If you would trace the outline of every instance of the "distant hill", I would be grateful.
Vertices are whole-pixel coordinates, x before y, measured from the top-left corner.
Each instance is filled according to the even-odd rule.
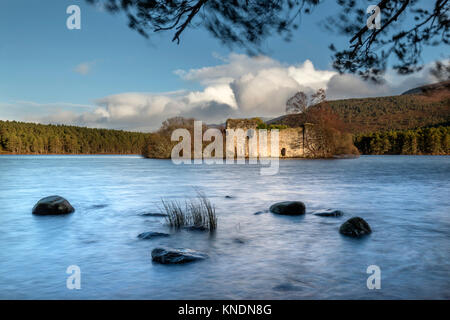
[[[445,81],[433,84],[426,85],[411,89],[403,93],[402,94],[402,95],[415,94],[424,94],[422,95],[432,94],[432,95],[442,91],[444,92],[450,90],[450,80],[446,81]]]
[[[336,100],[327,102],[328,106],[344,121],[350,131],[357,134],[384,131],[413,129],[421,127],[434,126],[450,122],[450,81],[446,81],[439,83],[420,87],[409,90],[402,94],[397,96]],[[294,127],[301,125],[304,122],[302,114],[294,114],[292,115],[285,115],[268,121],[269,124],[282,124]]]

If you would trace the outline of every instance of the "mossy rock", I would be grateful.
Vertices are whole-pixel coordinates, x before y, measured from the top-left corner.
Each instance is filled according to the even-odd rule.
[[[158,263],[165,264],[182,264],[202,260],[203,260],[209,257],[205,254],[194,250],[188,249],[182,249],[160,248],[156,248],[152,250],[151,256],[153,261]]]
[[[67,200],[62,197],[55,195],[56,196],[51,196],[43,198],[36,203],[31,212],[36,215],[62,215],[71,213],[75,211],[75,210],[72,206]]]
[[[299,201],[286,201],[282,202],[276,203],[271,206],[269,210],[273,213],[283,215],[292,215],[292,216],[305,214],[306,208],[304,203]]]
[[[151,232],[145,232],[138,235],[138,238],[143,239],[151,239],[159,237],[169,237],[170,235],[166,233],[155,232],[149,231]]]
[[[339,230],[339,232],[343,235],[351,237],[358,238],[362,236],[370,234],[372,231],[368,223],[363,219],[359,217],[353,217],[342,224]]]

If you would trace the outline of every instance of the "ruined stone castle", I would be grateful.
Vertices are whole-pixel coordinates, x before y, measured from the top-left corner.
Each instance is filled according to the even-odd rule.
[[[306,147],[306,142],[308,129],[308,125],[301,127],[280,129],[278,132],[278,146],[274,145],[271,140],[272,139],[271,130],[267,130],[267,148],[268,149],[262,151],[260,141],[266,137],[259,137],[261,131],[257,129],[262,120],[257,119],[229,119],[226,121],[227,139],[231,128],[234,131],[240,129],[244,130],[246,142],[244,146],[238,143],[238,138],[234,139],[232,143],[226,146],[226,152],[234,152],[234,154],[239,154],[238,148],[246,148],[240,151],[244,153],[246,157],[262,157],[299,158],[308,157],[309,153]],[[257,139],[251,140],[256,133]],[[251,145],[252,141],[255,143],[253,149]]]

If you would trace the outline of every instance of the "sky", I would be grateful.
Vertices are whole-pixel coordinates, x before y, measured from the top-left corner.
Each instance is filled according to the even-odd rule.
[[[164,120],[173,116],[193,117],[208,123],[223,123],[226,119],[252,116],[273,117],[283,114],[286,100],[298,91],[311,92],[319,88],[326,88],[328,99],[334,99],[394,95],[416,86],[433,82],[427,68],[414,76],[401,77],[388,70],[385,85],[376,85],[363,81],[353,75],[339,75],[331,68],[331,53],[328,48],[331,41],[341,48],[347,45],[348,37],[328,34],[318,23],[337,9],[333,0],[326,1],[311,15],[302,16],[300,27],[290,43],[276,37],[268,38],[262,45],[264,54],[250,57],[245,51],[224,46],[201,28],[187,29],[183,34],[179,45],[170,41],[174,33],[157,33],[147,39],[127,27],[127,19],[122,14],[112,15],[101,8],[87,4],[84,0],[1,0],[0,5],[0,120],[12,120],[43,123],[53,123],[139,131],[151,131],[157,129]],[[81,29],[68,30],[66,8],[74,4],[81,8]],[[435,47],[424,51],[423,60],[427,64],[442,58],[446,48]],[[361,7],[367,7],[371,1],[361,1]]]

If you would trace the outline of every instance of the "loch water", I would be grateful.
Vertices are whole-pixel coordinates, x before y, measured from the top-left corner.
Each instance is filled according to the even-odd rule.
[[[150,160],[135,156],[26,156],[0,155],[0,299],[450,299],[450,156],[362,156],[357,159],[333,160],[282,160],[277,175],[260,175],[260,165],[175,165],[169,160]],[[218,218],[218,227],[215,233],[170,230],[163,217],[144,214],[160,212],[161,198],[183,201],[196,195],[196,189],[204,192],[215,205]],[[151,250],[157,247],[193,248],[208,254],[207,260],[184,265],[162,265],[151,262]],[[59,195],[68,199],[76,210],[73,214],[62,216],[35,216],[31,214],[32,207],[41,197]],[[370,224],[373,234],[360,239],[352,239],[338,234],[339,225],[352,216],[360,216]],[[306,203],[307,213],[298,217],[278,216],[266,211],[272,203],[285,200],[298,200]],[[81,274],[81,290],[66,288],[67,268],[72,265],[80,266]],[[369,290],[367,286],[367,267],[377,265],[381,271],[381,289]],[[343,210],[343,217],[319,217],[310,213],[316,210],[329,208]],[[142,240],[136,236],[147,231],[168,232],[170,237]]]

